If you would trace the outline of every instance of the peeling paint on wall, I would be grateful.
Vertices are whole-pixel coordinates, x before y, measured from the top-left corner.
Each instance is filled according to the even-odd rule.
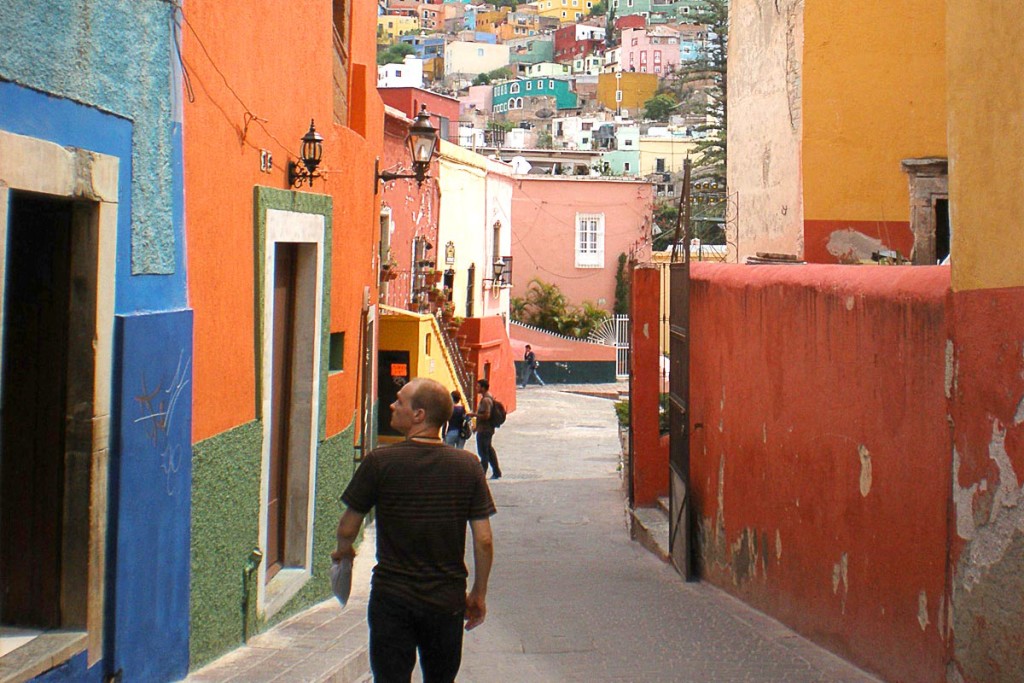
[[[945,352],[945,395],[947,399],[951,399],[953,394],[955,375],[955,348],[952,340],[947,340]]]
[[[872,484],[872,463],[870,454],[866,446],[862,444],[858,448],[858,452],[861,463],[860,490],[862,497],[866,497],[870,492]]]
[[[927,596],[926,591],[922,590],[918,597],[918,621],[922,631],[925,631],[929,623],[927,604]]]
[[[826,248],[828,253],[840,260],[840,262],[853,262],[866,259],[870,259],[872,254],[886,248],[881,240],[849,228],[842,230],[838,230],[831,233]]]
[[[845,612],[846,602],[849,588],[848,575],[848,553],[843,552],[840,561],[834,564],[833,569],[832,584],[833,594],[839,595],[839,587],[841,583],[843,587],[841,597],[841,608],[843,615]]]

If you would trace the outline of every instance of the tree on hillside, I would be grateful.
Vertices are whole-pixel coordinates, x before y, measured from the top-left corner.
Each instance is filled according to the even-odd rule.
[[[604,16],[607,10],[607,6],[604,0],[600,0],[594,3],[590,11],[590,15],[595,17],[600,16]]]
[[[645,103],[643,117],[648,120],[659,121],[659,122],[666,121],[677,106],[677,102],[675,96],[670,93],[663,93],[656,95]]]
[[[474,79],[472,85],[487,85],[497,80],[511,79],[513,75],[512,71],[507,67],[500,67],[500,68],[484,73],[478,74]]]
[[[697,142],[695,171],[698,175],[715,177],[723,182],[726,176],[727,152],[727,88],[728,0],[703,0],[689,20],[706,26],[705,46],[695,61],[680,64],[673,72],[673,88],[677,90],[677,100],[682,101],[687,98],[682,91],[696,85],[706,99],[702,110],[708,121],[696,127],[695,131],[706,135]]]
[[[399,42],[386,47],[385,49],[378,51],[377,60],[378,65],[383,65],[395,63],[403,63],[405,56],[415,54],[416,50],[411,44]]]

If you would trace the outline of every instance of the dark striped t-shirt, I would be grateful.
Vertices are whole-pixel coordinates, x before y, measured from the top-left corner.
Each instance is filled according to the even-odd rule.
[[[470,453],[444,445],[406,441],[373,450],[362,462],[342,497],[343,502],[354,511],[364,514],[376,507],[377,564],[373,576],[373,590],[447,613],[463,612],[465,605],[467,570],[464,560],[467,524],[469,520],[487,518],[496,512],[479,460]]]

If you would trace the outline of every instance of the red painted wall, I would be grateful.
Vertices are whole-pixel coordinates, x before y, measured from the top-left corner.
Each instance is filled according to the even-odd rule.
[[[703,577],[854,662],[893,681],[930,683],[944,679],[947,657],[947,552],[950,542],[951,439],[946,396],[946,347],[952,333],[948,268],[802,266],[798,267],[744,266],[693,264],[691,348],[691,470]]]
[[[640,266],[632,272],[631,303],[632,328],[631,351],[632,356],[630,384],[631,468],[632,503],[635,507],[655,505],[659,496],[668,496],[668,444],[661,439],[659,424],[660,354],[660,314],[661,270],[656,266]]]
[[[490,389],[492,394],[503,403],[510,413],[516,409],[516,377],[513,354],[506,331],[504,320],[497,316],[482,318],[469,318],[464,321],[457,334],[461,346],[469,350],[464,356],[476,379],[485,378],[485,365],[490,363]]]
[[[201,440],[256,419],[254,236],[253,187],[259,185],[288,190],[287,161],[295,159],[312,117],[324,139],[323,179],[300,190],[331,194],[334,199],[330,332],[347,332],[345,368],[359,367],[358,340],[364,285],[374,284],[378,205],[372,193],[373,164],[381,149],[383,109],[375,87],[375,44],[375,8],[365,3],[353,3],[350,45],[349,125],[333,124],[332,16],[331,3],[290,3],[271,6],[255,2],[230,3],[196,0],[183,9],[188,23],[182,34],[184,57],[195,101],[184,101],[184,171],[189,297],[195,312],[193,441]],[[357,372],[332,373],[328,381],[328,434],[335,434],[350,423],[359,401]],[[301,39],[303,54],[301,65],[265,48],[281,36]],[[268,174],[260,171],[261,149],[272,152],[274,166]]]
[[[442,132],[442,136],[449,141],[458,142],[458,125],[460,106],[459,100],[419,88],[378,88],[378,92],[385,105],[393,107],[412,119],[419,113],[421,106],[425,104],[428,111],[432,114],[431,121],[432,125]],[[444,117],[448,122],[447,130],[445,131],[440,117]]]

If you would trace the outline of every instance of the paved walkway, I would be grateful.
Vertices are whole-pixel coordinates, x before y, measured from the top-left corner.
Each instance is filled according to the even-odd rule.
[[[490,586],[487,623],[466,635],[460,683],[549,682],[731,682],[867,683],[875,680],[713,587],[682,582],[674,570],[628,539],[618,467],[618,444],[611,401],[550,388],[531,387],[519,393],[519,408],[494,438],[504,476],[491,487],[500,512],[493,519],[497,557]],[[365,672],[339,671],[340,647],[365,637],[364,594],[343,611],[330,601],[251,641],[252,646],[230,655],[232,675],[218,668],[223,659],[193,677],[193,681],[366,680]],[[319,659],[322,673],[313,669]]]

